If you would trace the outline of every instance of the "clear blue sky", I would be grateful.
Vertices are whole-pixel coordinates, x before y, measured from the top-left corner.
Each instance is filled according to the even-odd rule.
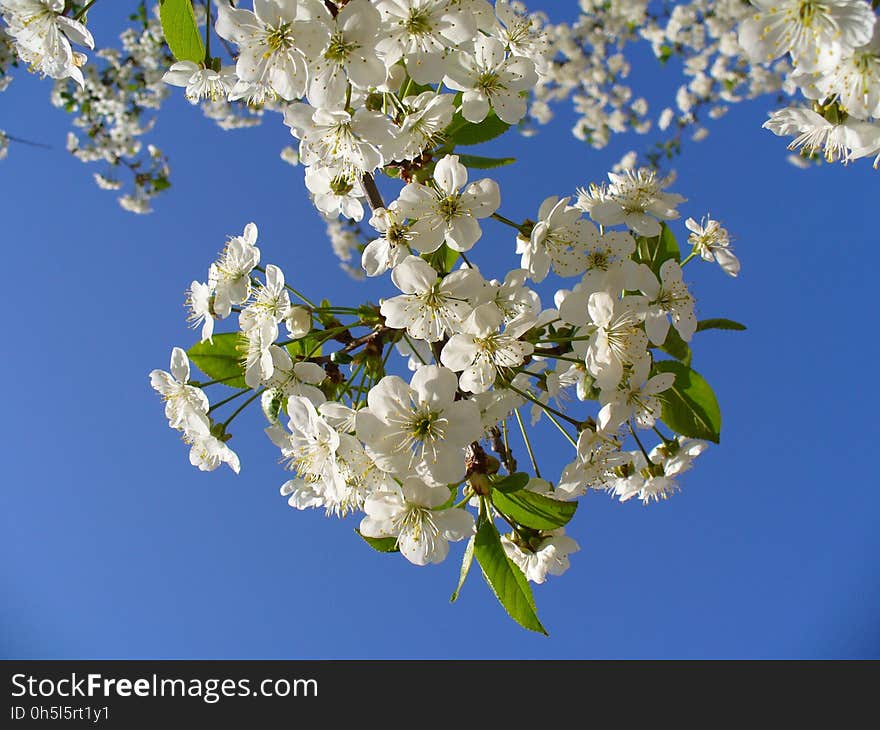
[[[301,172],[280,161],[277,151],[292,140],[277,117],[255,131],[221,132],[175,94],[152,137],[171,157],[173,186],[147,218],[128,215],[90,181],[93,170],[63,152],[68,116],[48,105],[49,83],[22,73],[0,100],[0,129],[56,146],[53,152],[14,145],[0,168],[8,313],[0,369],[3,388],[0,560],[0,656],[85,658],[876,657],[880,654],[880,591],[877,448],[875,215],[879,175],[866,164],[799,171],[785,162],[784,142],[759,129],[772,100],[740,105],[676,161],[684,217],[711,213],[731,228],[744,271],[736,282],[709,266],[689,266],[701,316],[728,316],[749,324],[748,332],[698,334],[694,366],[712,382],[724,411],[722,446],[709,449],[673,500],[646,508],[595,494],[585,500],[570,531],[583,547],[568,573],[535,590],[540,612],[551,638],[529,634],[507,619],[475,571],[456,606],[447,602],[457,576],[461,546],[439,567],[415,568],[398,556],[375,555],[346,524],[290,509],[277,491],[286,478],[256,410],[240,418],[232,444],[243,459],[242,474],[196,472],[148,384],[149,369],[167,366],[171,345],[190,346],[195,336],[184,323],[183,293],[232,234],[252,219],[259,224],[264,262],[280,264],[297,287],[339,300],[358,290],[338,268],[305,193]],[[596,152],[570,137],[567,112],[530,141],[511,136],[520,164],[499,172],[505,215],[532,215],[541,199],[600,179],[624,151],[646,144],[645,137],[618,138],[609,150]],[[475,257],[495,275],[511,265],[513,242],[500,225],[489,229]],[[122,9],[103,3],[93,11],[96,42],[106,42]],[[675,72],[647,61],[637,76],[661,91],[675,85]],[[364,299],[390,291],[388,280],[364,286]],[[541,446],[549,459],[558,451],[555,441]]]

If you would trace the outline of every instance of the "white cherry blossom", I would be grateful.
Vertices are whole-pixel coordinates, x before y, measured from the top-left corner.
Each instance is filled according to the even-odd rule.
[[[487,177],[467,185],[468,176],[466,168],[461,164],[457,155],[447,155],[437,163],[434,173],[435,187],[417,183],[410,183],[403,189],[397,202],[400,213],[413,221],[412,230],[416,235],[412,246],[422,253],[434,252],[445,241],[449,247],[457,251],[469,251],[482,235],[478,219],[487,218],[497,211],[500,205],[500,192],[497,183]]]
[[[448,554],[449,542],[467,539],[474,531],[474,518],[470,512],[459,508],[437,509],[449,500],[449,490],[442,486],[430,487],[415,476],[404,479],[399,491],[377,493],[368,498],[364,505],[365,516],[360,525],[360,533],[367,537],[377,538],[394,537],[402,555],[413,564],[420,565],[442,562]]]
[[[458,483],[465,477],[465,446],[480,438],[481,431],[479,410],[475,403],[467,400],[455,400],[458,380],[452,371],[436,365],[428,365],[417,370],[409,385],[397,376],[385,376],[368,394],[368,408],[359,410],[356,417],[357,436],[365,442],[369,454],[383,470],[402,476],[415,472],[428,484],[435,486]]]
[[[483,286],[482,277],[475,271],[467,269],[457,271],[441,279],[436,272],[428,263],[416,256],[408,256],[392,271],[392,281],[404,294],[383,301],[380,308],[388,327],[405,328],[408,334],[417,340],[438,341],[446,334],[452,334],[473,309],[469,302],[478,296]]]

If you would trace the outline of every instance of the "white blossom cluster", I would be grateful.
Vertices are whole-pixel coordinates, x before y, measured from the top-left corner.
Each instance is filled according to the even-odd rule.
[[[745,62],[736,31],[738,23],[750,13],[748,4],[739,0],[696,0],[675,4],[642,0],[580,0],[580,14],[573,23],[551,23],[545,13],[530,15],[534,27],[541,27],[551,49],[552,63],[542,68],[530,108],[529,122],[546,123],[553,117],[553,105],[570,97],[579,116],[573,128],[574,135],[595,147],[605,147],[613,135],[629,131],[644,134],[656,127],[663,131],[674,130],[671,137],[661,142],[646,156],[654,165],[677,152],[685,130],[697,141],[708,133],[704,121],[722,116],[730,104],[770,93],[784,91],[788,65],[782,60],[767,68]],[[673,103],[651,118],[648,100],[631,87],[633,46],[647,41],[657,61],[664,65],[674,58],[688,81],[677,88]]]
[[[880,162],[880,29],[872,4],[864,0],[783,1],[753,0],[754,14],[740,24],[739,40],[747,56],[755,63],[765,63],[780,57],[788,57],[792,65],[790,80],[810,102],[811,106],[797,105],[774,112],[764,126],[778,135],[795,137],[789,149],[801,149],[806,156],[820,156],[829,162],[838,161],[846,162],[876,154],[875,168]]]
[[[669,190],[674,178],[628,165],[571,195],[547,198],[529,217],[504,215],[498,181],[480,173],[481,161],[457,151],[459,142],[496,137],[526,117],[530,91],[552,60],[545,38],[514,5],[473,0],[354,0],[339,4],[296,0],[266,0],[249,7],[218,4],[215,31],[235,50],[235,63],[177,61],[163,76],[190,98],[278,104],[299,148],[282,152],[283,159],[302,166],[312,202],[325,217],[336,254],[365,277],[387,277],[394,289],[377,304],[339,305],[307,298],[275,264],[262,264],[256,224],[230,239],[203,279],[191,282],[187,298],[190,322],[202,335],[187,354],[175,347],[170,372],[154,370],[150,381],[165,400],[169,425],[181,433],[196,467],[210,471],[225,463],[237,472],[240,460],[229,445],[232,423],[249,404],[260,401],[268,435],[293,473],[280,489],[290,505],[341,518],[358,514],[360,535],[377,550],[398,551],[416,566],[441,562],[454,542],[494,535],[502,555],[533,584],[565,572],[578,545],[564,530],[578,503],[589,491],[606,491],[622,501],[658,502],[677,492],[679,477],[718,435],[721,421],[713,395],[691,394],[690,344],[701,325],[682,268],[694,259],[716,262],[730,276],[740,272],[727,232],[716,219],[686,220],[690,253],[683,259],[671,228],[685,199]],[[569,464],[543,474],[530,431],[552,428],[569,445]],[[516,266],[491,279],[468,259],[487,235],[493,237],[493,267],[512,253]],[[400,182],[387,203],[375,184],[380,172]],[[233,390],[211,404],[204,393],[215,385]],[[238,328],[219,334],[215,325],[236,315]],[[190,359],[210,380],[190,380]],[[542,301],[541,290],[556,282],[552,303]],[[494,520],[503,519],[511,531],[500,536]],[[519,469],[527,454],[531,475]]]
[[[0,15],[6,23],[6,33],[12,40],[18,57],[36,72],[54,79],[70,78],[82,87],[83,81],[82,68],[87,60],[86,54],[73,49],[72,44],[90,49],[94,49],[94,40],[90,32],[77,18],[64,15],[66,9],[64,0],[0,0]]]
[[[239,408],[224,421],[215,420],[215,409],[237,399],[261,400],[269,435],[296,476],[284,483],[281,492],[296,509],[318,508],[338,517],[361,512],[360,532],[366,539],[391,539],[407,560],[419,565],[444,560],[451,542],[473,536],[475,520],[467,505],[502,467],[511,475],[517,468],[508,436],[517,422],[532,459],[536,459],[520,411],[530,407],[533,425],[546,416],[571,445],[573,458],[552,483],[541,478],[537,462],[528,489],[556,501],[576,501],[589,490],[609,491],[623,502],[634,497],[645,503],[666,498],[678,489],[678,477],[706,447],[706,441],[661,433],[661,398],[675,384],[675,373],[657,369],[657,354],[674,338],[688,344],[697,330],[694,299],[682,276],[682,265],[694,258],[715,259],[729,275],[739,273],[726,230],[715,221],[687,221],[692,252],[683,263],[670,254],[658,268],[648,265],[657,257],[642,250],[659,242],[684,199],[664,189],[668,182],[647,169],[610,176],[608,185],[592,185],[574,197],[550,198],[541,205],[536,220],[518,224],[506,238],[521,263],[501,280],[487,279],[475,266],[448,267],[437,255],[471,250],[499,205],[499,186],[488,178],[471,182],[457,155],[448,155],[437,162],[430,179],[406,184],[395,201],[373,213],[371,224],[378,233],[361,254],[364,272],[370,276],[388,275],[398,292],[376,306],[342,307],[314,303],[291,286],[277,265],[262,266],[254,223],[228,242],[203,282],[193,281],[188,296],[191,323],[201,329],[201,344],[191,353],[195,361],[216,338],[215,323],[238,314],[238,329],[230,346],[233,374],[217,380],[235,386],[236,393],[211,406],[201,388],[214,384],[188,381],[188,363],[175,348],[171,372],[153,371],[152,383],[165,399],[170,426],[181,431],[197,467],[210,471],[225,462],[237,471],[240,463],[226,442]],[[504,538],[504,550],[533,583],[564,571],[577,544],[560,529],[532,530],[518,526]],[[573,279],[573,286],[556,291],[552,308],[545,307],[533,285],[552,276]],[[563,411],[566,391],[597,409],[590,415]],[[389,359],[396,350],[408,360],[409,377],[396,374]],[[644,441],[656,434],[661,440],[648,451]]]
[[[164,155],[155,145],[145,145],[141,139],[155,124],[157,112],[169,94],[161,79],[172,58],[166,49],[162,28],[157,18],[148,16],[142,3],[134,25],[120,33],[121,48],[104,47],[96,52],[97,62],[88,65],[81,84],[58,82],[52,92],[51,103],[74,115],[72,124],[77,131],[68,133],[67,148],[78,160],[88,163],[103,162],[106,168],[93,176],[99,188],[114,191],[125,190],[118,199],[123,208],[135,213],[150,213],[152,198],[170,185],[168,164]],[[131,175],[132,185],[128,187],[122,178]]]
[[[493,139],[539,115],[548,101],[572,94],[583,115],[579,133],[600,145],[611,132],[641,125],[647,107],[620,84],[629,66],[614,44],[641,37],[685,55],[690,82],[676,103],[685,118],[699,105],[778,87],[779,71],[749,70],[734,62],[741,3],[697,4],[656,16],[642,2],[581,3],[582,17],[566,32],[508,0],[253,0],[252,4],[216,0],[181,22],[205,33],[205,51],[185,47],[176,62],[165,45],[161,18],[149,17],[143,3],[119,50],[103,48],[79,78],[68,68],[52,99],[77,114],[70,149],[81,159],[131,169],[136,186],[119,201],[130,211],[148,212],[151,198],[170,184],[164,155],[140,140],[172,85],[225,129],[255,123],[264,109],[278,110],[296,142],[281,158],[302,167],[310,197],[325,219],[336,254],[358,275],[390,280],[388,295],[376,303],[335,304],[311,299],[294,287],[278,265],[262,263],[256,224],[249,223],[187,291],[188,317],[201,336],[189,351],[174,347],[169,371],[153,370],[150,381],[165,401],[166,417],[190,449],[190,461],[201,470],[241,469],[229,428],[250,403],[260,402],[268,434],[292,473],[280,489],[292,507],[360,518],[359,533],[370,544],[420,565],[444,561],[451,542],[467,540],[479,559],[493,535],[503,569],[518,570],[533,584],[564,572],[578,545],[564,530],[584,495],[597,490],[646,504],[669,497],[695,458],[720,437],[720,413],[709,385],[690,366],[694,336],[705,327],[742,328],[728,320],[699,320],[683,267],[695,260],[714,262],[731,277],[740,272],[727,230],[715,219],[686,220],[690,252],[683,258],[672,227],[685,198],[669,190],[675,179],[627,160],[605,182],[538,202],[528,211],[504,210],[500,185],[485,170],[506,162],[464,154],[457,148]],[[539,428],[560,435],[570,452],[566,466],[543,471],[530,433]],[[0,0],[3,8],[46,7],[41,23],[66,28],[68,17],[52,0]],[[492,275],[470,262],[483,238],[491,238]],[[27,50],[15,32],[22,15],[4,14],[21,59]],[[113,171],[96,177],[100,186],[119,190],[121,183]],[[225,333],[215,327],[235,315],[238,325]],[[191,362],[209,378],[193,380]],[[211,403],[206,390],[228,389]],[[511,528],[500,536],[496,520]]]

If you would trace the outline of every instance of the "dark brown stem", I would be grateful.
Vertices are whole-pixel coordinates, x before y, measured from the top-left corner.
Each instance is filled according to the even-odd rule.
[[[364,173],[361,181],[371,210],[375,211],[376,209],[385,207],[384,201],[371,173]]]
[[[497,426],[493,426],[489,431],[489,442],[492,449],[498,455],[508,474],[512,474],[516,472],[517,468],[517,462],[510,450],[506,446],[500,430]]]

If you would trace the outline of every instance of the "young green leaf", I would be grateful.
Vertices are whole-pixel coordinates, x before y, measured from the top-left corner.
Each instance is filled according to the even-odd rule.
[[[459,155],[459,160],[461,164],[468,168],[477,169],[492,169],[512,164],[516,162],[516,158],[509,157],[503,158],[496,158],[468,155]]]
[[[571,520],[577,508],[577,503],[556,500],[541,494],[523,489],[512,493],[506,493],[502,491],[493,490],[491,494],[492,502],[499,511],[519,524],[536,530],[552,530],[563,526]]]
[[[225,385],[234,388],[247,388],[244,376],[245,371],[242,353],[239,349],[241,338],[239,333],[222,333],[213,335],[213,341],[199,342],[192,346],[187,353],[191,361],[204,373],[214,380],[222,380]]]
[[[680,262],[680,249],[673,233],[666,224],[662,223],[662,230],[659,236],[651,238],[638,237],[637,257],[639,261],[648,265],[654,273],[658,273],[662,264],[667,260],[672,259]]]
[[[729,319],[721,318],[713,318],[709,319],[698,321],[696,332],[714,329],[740,331],[744,331],[748,328],[740,323]]]
[[[548,635],[538,618],[532,592],[524,575],[517,565],[510,560],[504,551],[497,528],[491,520],[484,520],[476,534],[474,545],[474,553],[486,581],[498,600],[512,618],[526,629]]]
[[[453,603],[457,600],[468,575],[473,561],[475,545],[475,536],[471,536],[467,544],[463,557],[458,584],[449,601]]]
[[[459,112],[454,117],[446,132],[446,139],[454,146],[467,146],[479,144],[497,138],[508,130],[510,126],[498,118],[493,111],[484,121],[475,124],[465,120]]]
[[[190,61],[202,64],[205,60],[205,48],[196,22],[191,0],[160,0],[160,19],[167,44],[178,61]]]
[[[323,352],[323,345],[320,338],[324,336],[321,331],[314,331],[295,341],[288,343],[286,347],[289,353],[293,358],[309,356],[320,356]]]
[[[516,492],[525,488],[531,477],[526,473],[522,472],[518,472],[492,483],[493,490],[497,490],[506,493]]]
[[[675,361],[656,362],[653,369],[655,373],[666,372],[675,374],[675,381],[671,387],[659,395],[662,407],[662,420],[671,428],[679,434],[690,437],[709,440],[716,443],[720,442],[721,414],[716,397],[706,380],[695,371],[683,364]]]
[[[378,552],[385,553],[390,553],[399,552],[399,548],[397,542],[397,538],[393,537],[381,538],[375,538],[366,536],[356,529],[355,532],[371,547]]]
[[[453,271],[455,265],[458,261],[461,254],[444,243],[438,250],[438,258],[444,269],[444,271],[449,272]]]
[[[680,361],[686,365],[690,366],[692,355],[691,347],[683,340],[674,327],[670,327],[665,342],[660,347],[660,349]]]

